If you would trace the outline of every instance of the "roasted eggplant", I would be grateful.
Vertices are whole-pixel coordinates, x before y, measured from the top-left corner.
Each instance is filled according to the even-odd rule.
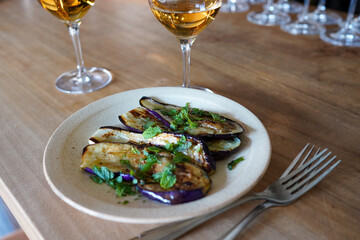
[[[241,139],[239,137],[235,136],[231,138],[221,139],[214,138],[216,139],[204,139],[205,142],[212,155],[217,159],[231,153],[240,147],[241,143]]]
[[[212,156],[209,151],[206,145],[199,139],[191,136],[187,136],[182,134],[172,133],[161,133],[154,137],[153,138],[145,139],[142,134],[128,131],[115,127],[102,127],[95,132],[90,138],[89,143],[108,142],[129,143],[139,145],[150,145],[164,148],[162,147],[178,146],[177,150],[187,156],[194,163],[199,166],[203,169],[210,174],[215,170],[216,166]]]
[[[211,185],[211,181],[204,170],[194,164],[185,162],[174,162],[176,155],[168,152],[157,152],[150,156],[148,153],[152,151],[150,147],[123,143],[96,143],[85,147],[83,151],[81,167],[85,169],[104,166],[114,173],[131,174],[137,179],[142,181],[138,185],[139,192],[145,196],[154,200],[169,204],[177,204],[195,200],[205,196],[209,190]]]
[[[119,119],[129,130],[140,133],[146,130],[147,126],[149,126],[149,124],[153,124],[160,127],[160,129],[164,132],[170,132],[170,129],[161,121],[153,115],[146,109],[141,107],[138,107],[130,111],[119,116]]]
[[[138,185],[137,187],[140,193],[145,196],[153,200],[169,204],[176,204],[188,202],[196,200],[205,196],[208,192],[210,188],[211,184],[211,180],[202,169],[193,164],[189,163],[179,163],[181,164],[176,164],[176,168],[174,174],[176,177],[177,181],[173,187],[169,189],[163,189],[158,183],[148,182],[142,185]]]
[[[162,103],[149,97],[142,97],[140,100],[140,105],[145,108],[158,119],[167,127],[176,132],[184,132],[190,135],[201,137],[212,137],[227,138],[235,136],[242,133],[244,130],[243,126],[239,123],[219,115],[219,114],[201,110],[196,108],[191,108],[187,105],[183,107]]]

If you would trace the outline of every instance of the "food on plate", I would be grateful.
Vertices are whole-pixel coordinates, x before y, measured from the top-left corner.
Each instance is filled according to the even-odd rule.
[[[216,167],[214,157],[218,160],[227,154],[231,153],[240,147],[241,143],[239,135],[245,131],[240,123],[215,113],[189,107],[189,103],[182,107],[163,103],[149,97],[142,97],[139,102],[141,107],[137,107],[119,116],[119,120],[128,130],[113,126],[100,127],[89,139],[89,145],[84,148],[82,156],[81,167],[86,171],[94,175],[92,179],[98,183],[105,183],[116,190],[118,196],[134,195],[133,189],[135,185],[137,192],[150,199],[168,204],[178,204],[196,200],[203,197],[209,192],[211,185],[210,175],[214,173]]]
[[[209,151],[207,147],[202,140],[194,137],[178,133],[161,133],[151,138],[146,139],[141,133],[132,132],[116,127],[102,127],[95,132],[91,137],[88,143],[108,142],[131,143],[137,145],[145,145],[145,144],[164,148],[170,151],[175,151],[180,152],[188,157],[190,161],[199,166],[207,172],[211,173],[215,170],[216,166],[212,156]]]
[[[95,169],[104,167],[114,174],[119,174],[132,175],[138,182],[137,186],[140,193],[154,200],[170,204],[182,203],[195,200],[204,196],[209,190],[211,185],[211,181],[206,172],[196,165],[189,162],[187,157],[179,152],[173,153],[156,147],[143,145],[136,145],[125,143],[110,143],[98,143],[89,145],[84,149],[82,157],[81,167],[85,169]]]

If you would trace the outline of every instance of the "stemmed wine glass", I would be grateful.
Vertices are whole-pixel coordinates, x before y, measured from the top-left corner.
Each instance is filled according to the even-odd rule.
[[[287,13],[296,13],[301,12],[302,8],[302,5],[299,3],[293,1],[287,0],[278,0],[278,1],[275,5],[275,6],[277,9]]]
[[[110,83],[112,79],[111,73],[107,70],[103,68],[92,67],[90,68],[85,68],[81,48],[79,36],[79,27],[81,22],[80,20],[93,5],[95,0],[38,0],[42,6],[52,14],[63,22],[68,28],[74,47],[77,60],[77,69],[75,70],[64,73],[57,78],[56,83],[56,88],[62,92],[71,93],[85,93],[94,91],[104,87]]]
[[[359,17],[353,19],[351,22],[352,27],[354,32],[358,33],[359,35],[360,33],[360,16],[357,16]]]
[[[220,12],[229,12],[233,13],[238,12],[244,12],[248,10],[249,10],[250,7],[246,0],[227,0],[225,3],[225,0],[222,4]]]
[[[337,29],[329,29],[325,31],[320,34],[320,38],[324,41],[333,45],[340,46],[360,47],[360,36],[354,29],[352,23],[352,21],[354,17],[355,8],[357,3],[357,0],[351,0],[350,3],[348,12],[347,17],[345,22],[340,29],[336,28]]]
[[[183,82],[182,87],[194,88],[212,92],[210,89],[202,87],[190,85],[190,57],[191,47],[197,36],[204,29],[213,21],[221,6],[222,0],[148,0],[151,9],[154,15],[160,23],[164,26],[179,39],[181,46],[183,61]]]
[[[309,14],[309,18],[313,21],[314,21],[320,24],[328,25],[339,24],[342,20],[340,16],[334,12],[331,12],[327,11],[326,6],[326,0],[320,0],[317,7],[315,11]]]
[[[285,24],[291,20],[289,15],[285,13],[278,10],[275,6],[273,0],[268,0],[267,3],[264,8],[264,11],[259,13],[255,12],[250,12],[247,16],[247,20],[255,24],[266,26],[272,26]]]
[[[299,13],[296,21],[287,24],[281,25],[281,29],[291,34],[298,35],[314,35],[318,34],[325,29],[319,24],[310,20],[309,17],[308,11],[310,3],[310,0],[305,0],[304,3],[303,12]]]

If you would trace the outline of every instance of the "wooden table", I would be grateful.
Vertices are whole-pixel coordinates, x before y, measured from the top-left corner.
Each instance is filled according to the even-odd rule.
[[[55,89],[54,82],[58,75],[75,67],[74,52],[65,26],[43,9],[36,1],[20,0],[0,0],[0,7],[0,159],[0,195],[9,207],[30,239],[128,239],[143,231],[159,225],[138,225],[110,222],[89,216],[70,207],[54,194],[45,180],[42,165],[42,157],[45,146],[53,131],[71,114],[90,103],[109,95],[137,88],[181,85],[182,65],[179,45],[174,36],[159,24],[153,16],[145,0],[97,0],[96,4],[84,18],[81,28],[82,46],[86,65],[107,67],[114,75],[113,82],[107,87],[93,93],[77,95],[64,94]],[[206,87],[241,104],[258,116],[268,130],[273,148],[271,162],[267,172],[253,191],[260,191],[278,178],[298,151],[308,142],[329,148],[344,161],[322,182],[297,202],[287,207],[271,209],[257,219],[242,235],[243,239],[354,239],[360,237],[360,177],[360,49],[335,47],[322,42],[318,37],[293,36],[281,31],[278,27],[263,27],[250,24],[246,20],[246,13],[232,14],[219,13],[216,19],[198,38],[194,45],[192,53],[192,83]],[[252,202],[219,216],[186,235],[182,239],[213,239],[225,232],[259,202]]]

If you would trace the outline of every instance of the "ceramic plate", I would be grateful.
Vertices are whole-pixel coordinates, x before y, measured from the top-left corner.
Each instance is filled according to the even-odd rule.
[[[46,147],[43,160],[45,177],[52,189],[60,198],[73,207],[90,215],[113,221],[132,223],[158,223],[175,221],[185,219],[209,212],[219,208],[244,195],[259,181],[266,170],[270,159],[271,149],[269,137],[265,128],[258,118],[243,106],[225,97],[203,91],[178,87],[158,87],[133,90],[116,94],[102,99],[92,103],[78,111],[64,121],[52,135]],[[163,102],[183,106],[189,101],[190,106],[218,113],[229,118],[241,122],[247,131],[241,135],[242,143],[241,148],[233,154],[222,160],[217,162],[217,169],[215,174],[211,176],[213,182],[210,191],[206,197],[192,202],[176,205],[166,205],[141,198],[135,201],[134,197],[117,198],[114,191],[104,184],[95,184],[80,167],[81,157],[83,148],[88,144],[89,137],[101,126],[121,126],[118,116],[134,108],[139,106],[139,99],[144,96],[153,97]],[[244,155],[245,161],[238,164],[234,170],[228,170],[226,164],[230,161]],[[125,205],[121,204],[125,199],[130,201]]]

